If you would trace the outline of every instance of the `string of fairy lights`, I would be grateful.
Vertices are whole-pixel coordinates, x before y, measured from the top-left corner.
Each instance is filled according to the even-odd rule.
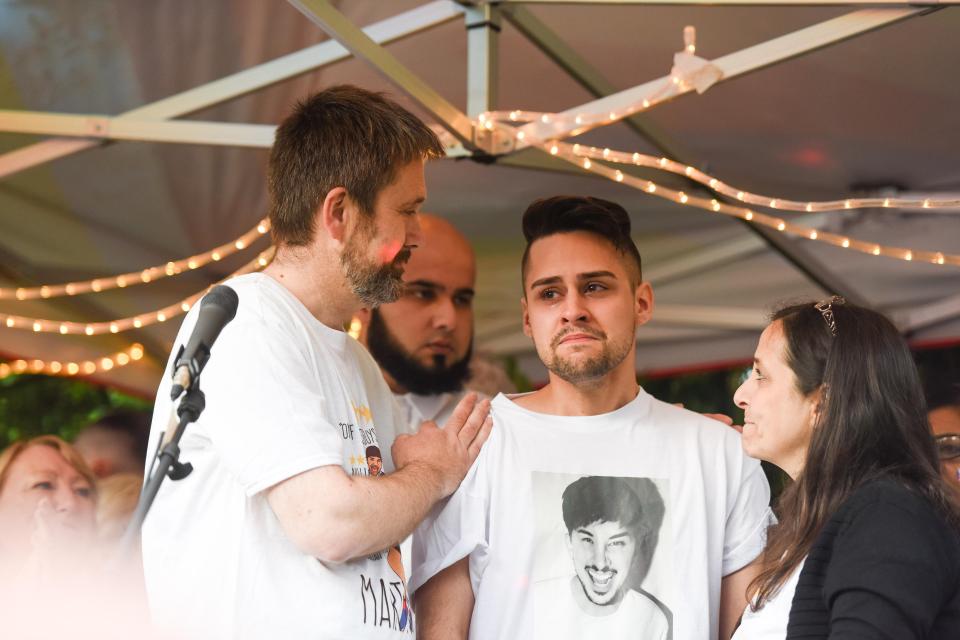
[[[270,229],[269,220],[265,218],[258,222],[256,226],[240,236],[229,242],[199,254],[142,270],[105,277],[59,284],[48,284],[31,287],[8,288],[0,287],[0,300],[13,298],[19,301],[53,298],[103,292],[114,289],[150,283],[166,277],[171,277],[200,268],[228,257],[248,247],[260,237],[266,235]]]
[[[88,336],[114,333],[164,322],[187,312],[213,285],[171,305],[129,317],[104,322],[84,323],[33,318],[0,313],[0,326],[15,329],[29,328],[35,332],[59,333],[63,335],[72,334]],[[92,375],[100,371],[108,371],[142,359],[144,355],[144,347],[138,343],[133,343],[123,351],[84,361],[47,361],[37,358],[15,360],[9,363],[0,363],[0,379],[16,374],[28,373],[61,376]],[[253,259],[220,281],[264,268],[273,257],[276,248],[272,245]]]
[[[211,287],[207,287],[203,290],[165,307],[123,318],[106,321],[84,323],[68,321],[43,319],[0,313],[0,325],[13,329],[28,329],[38,333],[58,333],[64,335],[81,335],[92,336],[110,333],[114,334],[133,329],[138,329],[154,324],[163,322],[187,312]],[[268,264],[275,248],[271,246],[245,265],[227,276],[229,278],[262,269]]]
[[[800,201],[756,193],[724,183],[716,177],[685,164],[667,158],[553,140],[532,141],[524,135],[524,131],[512,125],[538,120],[547,123],[556,123],[570,115],[516,110],[487,112],[477,119],[488,130],[496,130],[537,147],[586,171],[676,203],[722,214],[803,238],[862,253],[907,261],[927,262],[932,264],[960,266],[960,255],[885,245],[816,229],[750,208],[731,205],[714,198],[702,198],[611,168],[608,164],[645,167],[685,176],[718,194],[751,205],[790,212],[820,213],[869,208],[960,210],[960,199],[876,197],[850,198],[825,201]],[[599,121],[599,114],[588,116],[574,116],[576,124]],[[623,115],[611,112],[607,117],[611,122]]]
[[[595,113],[551,113],[521,110],[487,112],[479,115],[475,127],[504,136],[513,150],[534,146],[585,171],[675,203],[729,216],[802,238],[876,256],[941,265],[960,266],[960,255],[884,245],[810,227],[750,208],[757,207],[786,212],[823,213],[872,208],[960,210],[960,199],[877,197],[858,197],[821,201],[801,201],[756,193],[729,184],[692,166],[663,157],[564,142],[560,139],[578,135],[592,128],[611,124],[693,89],[702,93],[723,75],[711,62],[695,56],[695,29],[684,28],[684,49],[675,56],[670,76],[662,82],[647,83],[642,96],[615,111]],[[253,228],[233,240],[199,254],[136,271],[80,281],[25,287],[0,287],[0,300],[15,302],[90,294],[151,283],[204,267],[250,247],[271,229],[266,217]],[[95,322],[46,319],[0,313],[0,327],[46,333],[88,336],[114,334],[167,321],[187,312],[209,289],[205,289],[168,306],[124,318]],[[0,378],[19,373],[44,373],[50,375],[87,375],[124,366],[144,357],[143,346],[133,342],[126,350],[81,362],[68,362],[22,359],[0,364]],[[722,202],[717,198],[695,196],[617,169],[616,165],[642,167],[684,176],[716,194],[750,207]],[[227,278],[262,269],[270,262],[276,247],[272,245]]]
[[[584,170],[682,205],[694,207],[737,218],[782,232],[875,256],[882,256],[908,261],[928,262],[932,264],[960,266],[960,255],[890,246],[856,239],[846,235],[829,232],[798,224],[748,208],[725,204],[714,198],[703,198],[663,186],[653,181],[639,178],[591,160],[597,149],[576,149],[577,145],[555,142],[543,145],[551,154],[563,159]],[[612,157],[612,153],[608,153],[606,157]]]
[[[124,350],[94,359],[82,361],[47,361],[39,359],[26,360],[22,359],[15,360],[9,363],[0,363],[0,379],[16,374],[28,373],[61,376],[91,375],[99,371],[107,371],[125,366],[133,362],[141,360],[144,356],[144,347],[138,343],[133,343]]]

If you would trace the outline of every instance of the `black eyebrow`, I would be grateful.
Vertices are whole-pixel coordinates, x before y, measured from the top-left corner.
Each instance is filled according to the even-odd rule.
[[[615,274],[609,271],[597,271],[593,272],[589,272],[577,275],[577,279],[580,280],[588,279],[605,277],[616,278]]]
[[[576,279],[580,281],[598,278],[611,278],[616,279],[617,275],[612,272],[604,270],[596,271],[582,273],[576,275]],[[551,284],[554,284],[561,281],[560,276],[550,276],[552,277],[543,278],[535,281],[530,284],[530,288],[534,288]]]
[[[535,288],[540,286],[544,286],[550,284],[555,284],[561,281],[561,278],[558,276],[553,276],[551,277],[543,278],[535,281],[530,284],[530,288]]]

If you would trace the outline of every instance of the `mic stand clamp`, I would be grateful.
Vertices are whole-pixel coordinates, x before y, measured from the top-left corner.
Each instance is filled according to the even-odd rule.
[[[189,476],[193,469],[189,462],[183,463],[179,462],[180,450],[179,443],[188,424],[197,420],[205,407],[205,397],[196,380],[186,391],[177,409],[177,414],[180,420],[174,432],[162,447],[156,456],[151,475],[147,478],[137,506],[121,542],[121,552],[124,556],[131,551],[139,536],[142,524],[166,476],[177,482]]]

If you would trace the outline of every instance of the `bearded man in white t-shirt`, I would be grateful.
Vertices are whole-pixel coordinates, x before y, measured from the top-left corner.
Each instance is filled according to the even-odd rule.
[[[635,487],[653,484],[665,506],[656,548],[635,589],[651,595],[673,615],[667,636],[680,640],[728,639],[746,602],[745,589],[754,575],[770,518],[769,487],[758,462],[743,455],[737,432],[717,421],[653,399],[639,387],[636,377],[636,330],[653,315],[653,290],[642,278],[640,255],[630,235],[630,217],[620,205],[596,198],[556,197],[534,202],[523,215],[523,231],[528,244],[522,262],[523,326],[549,372],[549,383],[534,393],[508,398],[500,394],[490,406],[497,427],[456,493],[415,531],[412,579],[421,640],[469,638],[480,640],[527,638],[547,634],[559,640],[597,638],[608,640],[661,638],[663,630],[655,615],[641,628],[614,629],[598,626],[596,617],[569,615],[569,598],[542,599],[534,595],[571,574],[569,535],[556,509],[566,487],[584,477],[618,478]],[[597,585],[612,584],[613,570],[595,566]]]
[[[342,328],[359,309],[393,301],[401,294],[403,267],[420,239],[418,210],[425,197],[424,161],[443,152],[437,137],[416,117],[382,96],[347,85],[320,92],[300,103],[278,129],[270,160],[270,222],[277,257],[264,271],[229,280],[240,300],[236,317],[221,333],[201,379],[207,408],[183,438],[181,459],[194,465],[187,478],[164,484],[143,527],[143,561],[149,600],[155,623],[176,638],[410,638],[416,631],[398,544],[439,500],[455,490],[489,433],[488,402],[465,397],[443,429],[427,422],[412,436],[373,359]],[[165,381],[158,392],[151,437],[155,445],[173,409]],[[175,344],[185,343],[196,321],[196,309],[186,317]]]

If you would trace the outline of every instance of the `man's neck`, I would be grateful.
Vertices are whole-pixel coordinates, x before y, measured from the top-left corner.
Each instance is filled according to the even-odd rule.
[[[333,329],[342,330],[344,326],[360,308],[360,304],[343,275],[341,266],[335,256],[321,256],[307,248],[301,249],[280,248],[276,258],[263,272],[271,277],[291,292],[309,311],[318,321]]]
[[[548,384],[536,392],[516,399],[517,404],[529,410],[550,415],[575,416],[585,416],[598,415],[616,411],[635,399],[639,390],[631,360],[630,366],[619,366],[601,378],[574,384],[558,377],[551,372]]]

